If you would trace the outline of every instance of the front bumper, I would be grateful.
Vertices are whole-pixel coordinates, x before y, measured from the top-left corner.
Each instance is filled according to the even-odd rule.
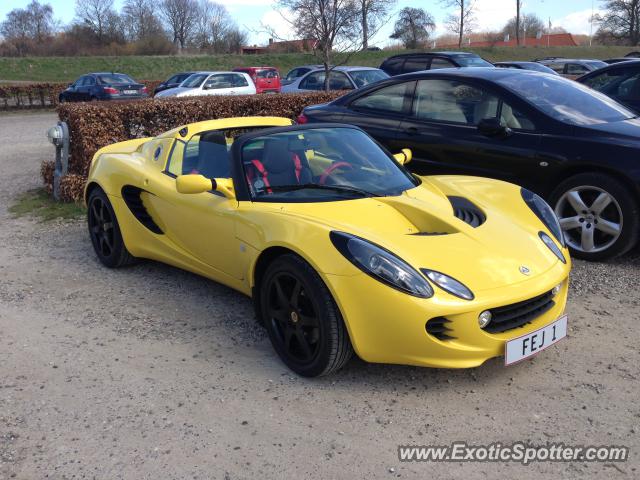
[[[443,368],[466,368],[479,366],[488,359],[504,355],[505,341],[518,337],[545,326],[560,317],[564,311],[567,299],[570,266],[559,262],[548,271],[534,278],[498,289],[476,292],[476,299],[472,301],[460,300],[435,287],[436,293],[432,298],[424,299],[413,297],[388,287],[365,274],[347,277],[327,274],[325,279],[343,315],[354,348],[359,357],[368,362],[402,364]],[[484,310],[513,304],[545,293],[561,283],[560,292],[553,298],[554,304],[550,309],[523,326],[499,333],[488,333],[478,326],[478,315]],[[426,321],[436,317],[448,318],[453,340],[440,340],[426,332]]]

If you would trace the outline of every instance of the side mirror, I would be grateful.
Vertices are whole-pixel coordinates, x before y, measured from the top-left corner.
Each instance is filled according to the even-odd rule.
[[[203,193],[214,189],[212,180],[205,177],[202,175],[191,174],[187,175],[181,175],[176,178],[176,189],[179,193],[186,194],[192,194]]]
[[[180,175],[176,179],[176,189],[179,193],[186,194],[196,194],[211,191],[216,191],[221,193],[227,198],[231,199],[235,198],[235,194],[232,179],[228,178],[209,179],[199,174]]]
[[[506,126],[502,125],[499,119],[494,117],[495,118],[488,118],[482,119],[479,123],[477,127],[479,132],[483,135],[489,137],[500,137],[505,138],[509,136],[512,132],[510,128]]]
[[[408,164],[412,159],[412,152],[410,149],[406,148],[401,150],[401,152],[393,155],[396,160],[401,164],[404,165]]]

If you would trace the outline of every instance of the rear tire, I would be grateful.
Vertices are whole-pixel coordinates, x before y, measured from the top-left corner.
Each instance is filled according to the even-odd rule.
[[[330,374],[340,369],[349,361],[354,353],[345,324],[335,302],[328,289],[318,274],[307,262],[294,254],[285,254],[274,260],[268,267],[262,279],[258,293],[262,317],[273,347],[285,364],[292,370],[301,376],[314,377]]]
[[[638,200],[628,188],[613,176],[600,173],[582,173],[571,177],[562,182],[550,195],[550,203],[559,219],[568,245],[574,257],[592,261],[601,261],[624,254],[636,245],[640,232],[640,210]]]
[[[95,188],[90,194],[87,202],[88,208],[88,212],[87,216],[89,233],[95,253],[102,264],[110,268],[117,268],[136,263],[137,259],[128,252],[124,243],[116,216],[111,204],[108,199],[107,195],[99,188]]]

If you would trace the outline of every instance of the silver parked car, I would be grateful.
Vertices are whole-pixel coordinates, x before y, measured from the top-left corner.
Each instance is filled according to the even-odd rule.
[[[338,66],[330,70],[329,77],[329,90],[347,90],[356,89],[384,79],[389,78],[389,75],[377,68],[354,66]],[[281,89],[281,93],[287,93],[324,90],[325,79],[326,75],[324,68],[311,70],[302,76],[297,78],[288,85],[283,85]]]

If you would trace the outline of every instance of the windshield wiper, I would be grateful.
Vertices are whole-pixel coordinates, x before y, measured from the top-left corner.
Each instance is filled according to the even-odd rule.
[[[306,184],[288,185],[272,186],[267,188],[274,192],[287,192],[305,189],[315,189],[326,190],[343,193],[345,192],[358,194],[365,197],[381,196],[377,194],[353,187],[342,185],[323,185],[311,183]]]

